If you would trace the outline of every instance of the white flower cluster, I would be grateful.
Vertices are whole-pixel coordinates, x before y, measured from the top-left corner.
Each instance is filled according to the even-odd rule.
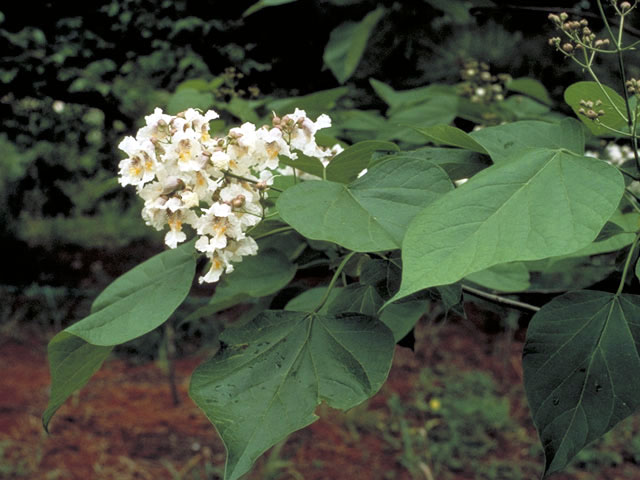
[[[247,231],[263,219],[263,200],[272,181],[272,170],[278,167],[280,154],[296,160],[296,150],[321,160],[334,155],[333,151],[317,146],[315,139],[315,132],[332,124],[328,115],[322,115],[313,123],[301,109],[281,118],[274,116],[272,128],[265,127],[257,128],[253,123],[246,123],[237,128],[232,128],[226,136],[210,137],[209,122],[219,116],[212,110],[203,114],[195,109],[189,109],[175,116],[166,115],[158,107],[152,115],[146,117],[146,126],[141,128],[134,137],[128,136],[118,146],[129,156],[119,163],[119,181],[122,186],[135,185],[138,193],[145,201],[142,216],[146,223],[159,230],[170,227],[164,241],[171,249],[187,239],[182,227],[189,224],[198,235],[195,247],[212,261],[210,271],[200,278],[200,282],[216,282],[222,273],[234,271],[232,263],[241,261],[243,256],[256,254],[258,248],[254,239],[247,235]]]
[[[585,155],[597,158],[601,158],[606,161],[614,165],[619,166],[623,165],[625,162],[634,158],[633,150],[627,145],[623,145],[621,146],[613,142],[609,142],[605,147],[602,155],[594,151],[586,151]]]

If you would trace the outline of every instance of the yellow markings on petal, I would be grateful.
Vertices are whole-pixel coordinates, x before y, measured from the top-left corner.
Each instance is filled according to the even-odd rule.
[[[277,143],[273,142],[266,145],[266,149],[267,153],[271,159],[276,158],[279,153],[279,149]]]
[[[172,216],[168,219],[168,223],[172,231],[181,231],[182,227],[182,223],[181,219],[176,216]]]
[[[217,258],[216,258],[212,260],[212,269],[218,270],[219,269],[222,267],[222,262]]]
[[[217,234],[224,234],[228,228],[226,224],[222,223],[215,223],[213,227]]]

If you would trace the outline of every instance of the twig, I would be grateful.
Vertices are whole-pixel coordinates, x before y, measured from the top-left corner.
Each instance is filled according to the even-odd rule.
[[[471,287],[466,285],[462,285],[463,291],[475,296],[488,300],[495,303],[504,305],[523,310],[536,312],[540,310],[540,307],[514,300]]]

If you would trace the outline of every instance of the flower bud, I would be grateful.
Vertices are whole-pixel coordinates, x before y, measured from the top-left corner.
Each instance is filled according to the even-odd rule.
[[[561,21],[559,16],[552,13],[551,12],[548,16],[548,19],[552,21],[557,24],[559,24]]]
[[[572,44],[567,42],[568,43],[563,44],[562,46],[562,50],[567,53],[572,53],[574,49],[573,45]]]
[[[624,13],[628,12],[632,7],[630,3],[626,1],[621,3],[620,3],[619,7],[621,12]]]
[[[168,177],[163,186],[163,192],[162,190],[163,195],[167,195],[172,193],[185,187],[184,181],[177,177]]]
[[[239,208],[243,206],[244,205],[246,201],[246,197],[245,196],[240,194],[241,195],[237,195],[231,202],[231,205],[235,208]]]

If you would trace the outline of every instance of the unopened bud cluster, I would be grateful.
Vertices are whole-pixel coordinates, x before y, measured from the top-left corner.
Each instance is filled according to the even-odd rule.
[[[573,56],[576,50],[585,48],[606,49],[610,44],[609,39],[598,39],[589,27],[589,23],[586,19],[570,20],[568,14],[564,12],[559,14],[549,14],[548,19],[566,36],[566,41],[559,37],[551,37],[548,42],[550,46],[555,46],[555,48],[568,56]]]
[[[511,75],[505,74],[491,75],[489,64],[472,60],[465,63],[460,73],[463,82],[459,86],[461,94],[469,98],[472,102],[477,103],[489,104],[503,100],[506,85],[511,79]]]
[[[627,81],[625,85],[629,93],[637,95],[640,95],[640,81],[634,78],[632,78]]]
[[[258,246],[246,232],[263,218],[263,201],[273,177],[272,171],[279,166],[279,154],[292,159],[297,159],[296,150],[312,157],[322,159],[335,155],[332,150],[319,147],[315,140],[315,132],[332,124],[328,115],[320,115],[314,123],[302,109],[273,121],[274,126],[257,128],[250,122],[230,130],[226,136],[211,137],[208,123],[219,115],[211,110],[203,114],[197,110],[189,109],[174,116],[165,114],[158,107],[134,137],[128,136],[118,146],[129,156],[119,163],[119,181],[123,186],[134,185],[139,196],[145,201],[141,215],[147,224],[159,230],[169,226],[164,242],[172,249],[187,239],[182,227],[188,225],[197,232],[196,249],[204,253],[211,261],[210,271],[200,278],[200,282],[216,282],[222,273],[234,271],[232,263],[241,261],[243,256],[256,254]]]
[[[619,2],[615,0],[610,1],[614,7],[619,15],[623,16],[629,14],[637,5],[637,0],[632,4],[628,1],[623,1]]]
[[[603,104],[601,100],[594,101],[581,99],[579,103],[581,107],[578,111],[578,113],[583,115],[592,120],[594,120],[604,115],[605,111],[601,109],[597,109]]]

